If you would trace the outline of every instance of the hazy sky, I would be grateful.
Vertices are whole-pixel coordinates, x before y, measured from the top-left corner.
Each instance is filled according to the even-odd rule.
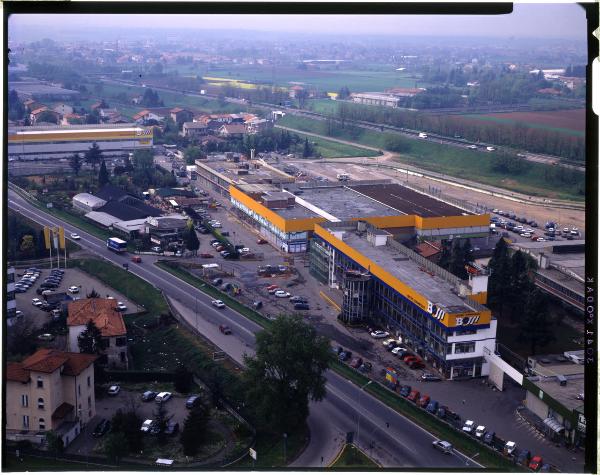
[[[585,39],[586,23],[584,10],[575,4],[515,4],[513,14],[494,16],[472,15],[454,16],[427,16],[421,15],[389,16],[385,15],[371,16],[347,15],[342,16],[320,15],[303,16],[267,15],[81,15],[14,15],[9,18],[9,37],[18,41],[21,32],[35,26],[50,25],[66,30],[73,28],[79,30],[86,25],[99,27],[140,28],[148,29],[171,28],[228,29],[259,30],[278,32],[312,32],[350,34],[354,33],[443,36],[499,36],[504,37]]]

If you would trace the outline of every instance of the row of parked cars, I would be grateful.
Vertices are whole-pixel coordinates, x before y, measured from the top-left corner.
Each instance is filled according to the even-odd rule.
[[[308,299],[305,297],[297,295],[293,295],[286,291],[282,289],[279,285],[275,284],[271,284],[266,287],[267,293],[274,296],[278,298],[287,298],[293,305],[294,310],[309,310],[310,308]]]

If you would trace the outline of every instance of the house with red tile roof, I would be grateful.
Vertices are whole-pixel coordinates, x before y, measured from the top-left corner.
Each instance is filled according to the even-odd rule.
[[[136,124],[143,125],[147,124],[149,120],[154,120],[159,122],[165,119],[161,116],[148,110],[143,110],[134,115],[133,115],[133,119]]]
[[[72,301],[68,306],[67,326],[69,333],[67,346],[69,351],[79,351],[78,337],[85,331],[87,323],[91,320],[100,331],[105,347],[98,361],[99,364],[115,368],[126,369],[128,365],[127,332],[122,315],[116,308],[117,303],[114,299],[100,298],[89,298]]]
[[[170,115],[173,121],[177,123],[182,123],[192,121],[194,115],[191,111],[181,108],[177,107],[170,110]]]
[[[39,120],[43,113],[51,115],[55,119],[55,123],[59,123],[60,119],[60,114],[54,111],[49,109],[45,106],[32,110],[30,114],[30,121],[32,125],[35,125]]]
[[[34,443],[44,443],[47,431],[53,431],[61,437],[65,446],[70,444],[95,415],[94,366],[97,356],[88,354],[65,352],[56,349],[42,348],[22,361],[7,363],[5,374],[6,387],[5,414],[6,439],[11,440],[28,440]]]
[[[227,138],[234,137],[242,137],[246,132],[246,128],[245,124],[226,124],[219,128],[218,131],[219,136]]]

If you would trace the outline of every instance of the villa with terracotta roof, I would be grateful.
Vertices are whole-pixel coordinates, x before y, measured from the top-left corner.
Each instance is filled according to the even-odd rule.
[[[181,108],[177,107],[170,110],[170,115],[173,121],[177,123],[182,123],[192,121],[194,115],[191,111]]]
[[[145,125],[148,121],[153,120],[159,122],[165,119],[161,116],[148,110],[143,110],[132,116],[135,123],[139,125]]]
[[[116,301],[112,299],[100,298],[90,298],[79,300],[69,303],[68,308],[67,326],[69,331],[68,349],[75,352],[79,350],[78,337],[85,329],[87,324],[91,319],[100,331],[105,345],[105,349],[99,359],[99,364],[106,364],[111,367],[126,369],[128,365],[127,332],[121,313],[116,308]]]
[[[98,356],[86,354],[66,352],[45,348],[37,351],[32,355],[20,362],[7,362],[5,375],[6,381],[6,410],[5,417],[6,437],[10,440],[28,440],[39,443],[44,442],[47,431],[53,431],[62,437],[65,446],[69,445],[95,415],[94,362]]]

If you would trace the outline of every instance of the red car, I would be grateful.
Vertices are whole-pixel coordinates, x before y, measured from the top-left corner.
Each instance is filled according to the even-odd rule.
[[[411,401],[416,403],[420,396],[420,392],[417,390],[412,390],[408,396],[407,399]]]
[[[416,356],[412,355],[413,356],[408,356],[403,359],[403,360],[407,365],[413,361],[417,361],[420,359]]]
[[[430,400],[430,397],[427,395],[423,395],[419,398],[418,403],[418,405],[421,407],[425,407],[429,404]]]
[[[131,259],[132,262],[137,263],[141,263],[142,261],[141,257],[139,256],[133,256]]]
[[[208,253],[200,253],[200,257],[203,258],[212,258],[213,256],[212,254]]]
[[[350,364],[351,367],[356,369],[360,367],[361,366],[363,362],[362,358],[354,358]]]
[[[535,456],[530,460],[529,467],[530,469],[534,471],[539,471],[539,470],[543,464],[543,460],[541,456]]]
[[[230,327],[226,325],[220,325],[219,328],[220,332],[226,335],[228,335],[232,333]]]
[[[267,291],[269,291],[274,290],[279,288],[279,285],[273,284],[274,285],[270,285],[267,287]]]

